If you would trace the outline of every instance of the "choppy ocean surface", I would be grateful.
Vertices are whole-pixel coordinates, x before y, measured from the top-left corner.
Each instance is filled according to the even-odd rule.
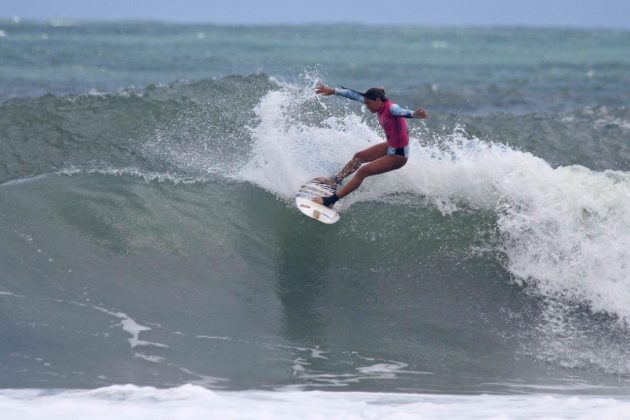
[[[0,407],[3,418],[100,418],[112,413],[135,419],[160,417],[295,418],[457,418],[620,418],[630,413],[630,32],[508,28],[429,28],[337,25],[242,27],[140,23],[23,22],[0,19]],[[337,204],[343,219],[328,227],[303,217],[291,204],[295,190],[308,178],[333,173],[357,151],[382,140],[376,118],[358,104],[344,99],[315,97],[312,90],[318,81],[360,89],[381,85],[401,106],[428,108],[432,119],[410,121],[411,159],[402,170],[367,179],[359,190]]]

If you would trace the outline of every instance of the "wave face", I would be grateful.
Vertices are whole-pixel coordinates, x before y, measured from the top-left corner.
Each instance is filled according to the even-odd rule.
[[[0,326],[3,332],[0,388],[95,388],[124,383],[175,388],[187,383],[223,390],[315,389],[412,393],[500,393],[543,392],[627,395],[630,302],[630,234],[629,111],[619,100],[628,88],[614,89],[593,75],[594,82],[606,84],[597,104],[589,103],[589,85],[567,94],[566,85],[544,66],[537,68],[550,91],[547,97],[540,85],[526,87],[495,73],[496,92],[486,85],[469,96],[495,100],[485,108],[468,111],[453,88],[417,83],[400,97],[403,104],[416,94],[437,102],[432,120],[410,122],[411,160],[402,170],[367,179],[359,190],[337,204],[343,218],[335,226],[323,226],[303,217],[292,205],[294,193],[305,180],[337,171],[355,152],[381,141],[382,134],[373,115],[348,100],[313,96],[313,86],[323,75],[302,65],[302,76],[236,73],[222,77],[170,82],[134,88],[7,97],[0,105]],[[431,48],[430,73],[446,66],[438,52],[457,44],[456,34],[437,32],[436,37],[453,36]],[[480,50],[496,34],[475,30],[469,41]],[[572,82],[584,69],[575,63],[562,67]],[[372,80],[368,72],[349,79],[359,87]],[[596,74],[619,70],[590,63]],[[534,103],[517,102],[523,88]],[[316,27],[294,29],[305,38]],[[418,63],[392,68],[397,75]],[[626,35],[604,33],[606,42]],[[341,75],[347,70],[341,63],[333,69]],[[65,36],[84,29],[63,28]],[[106,24],[91,29],[110,33]]]

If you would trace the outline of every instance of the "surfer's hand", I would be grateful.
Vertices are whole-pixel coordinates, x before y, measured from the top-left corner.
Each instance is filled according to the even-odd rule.
[[[335,94],[335,89],[321,84],[316,85],[315,93],[317,94],[321,94],[327,96],[334,94]]]
[[[424,109],[421,108],[416,110],[412,113],[413,118],[422,119],[429,118],[429,116],[428,112]]]

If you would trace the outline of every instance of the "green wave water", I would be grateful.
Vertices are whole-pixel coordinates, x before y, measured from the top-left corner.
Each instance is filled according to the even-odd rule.
[[[627,395],[630,279],[627,270],[630,218],[628,75],[627,33],[559,30],[384,28],[356,26],[242,27],[192,26],[148,23],[79,23],[73,26],[2,21],[0,46],[0,325],[3,331],[0,385],[4,388],[90,388],[124,383],[170,387],[191,383],[218,389],[296,389],[475,394],[544,392]],[[338,204],[343,219],[329,228],[302,217],[292,206],[293,193],[304,180],[336,170],[357,151],[383,138],[374,118],[357,104],[313,95],[318,80],[361,88],[382,84],[401,105],[428,107],[433,118],[411,123],[411,160],[403,170],[367,180],[359,191]]]

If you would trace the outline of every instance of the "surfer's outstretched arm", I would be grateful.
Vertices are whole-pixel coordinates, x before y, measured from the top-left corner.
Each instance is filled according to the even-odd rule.
[[[393,116],[398,117],[409,118],[413,118],[420,119],[429,118],[429,114],[425,109],[421,108],[415,110],[411,110],[406,108],[403,108],[396,104],[391,104],[390,111]]]
[[[317,94],[322,94],[326,96],[334,94],[341,96],[363,103],[365,103],[365,98],[363,94],[359,92],[350,89],[342,88],[334,88],[323,85],[317,85],[315,92]]]
[[[342,87],[338,88],[334,88],[320,84],[316,86],[315,93],[327,96],[335,94],[341,96],[366,104],[365,94],[354,90]],[[414,110],[403,108],[396,104],[391,104],[393,105],[389,108],[392,115],[397,117],[421,119],[428,118],[429,114],[426,110],[421,108]]]

